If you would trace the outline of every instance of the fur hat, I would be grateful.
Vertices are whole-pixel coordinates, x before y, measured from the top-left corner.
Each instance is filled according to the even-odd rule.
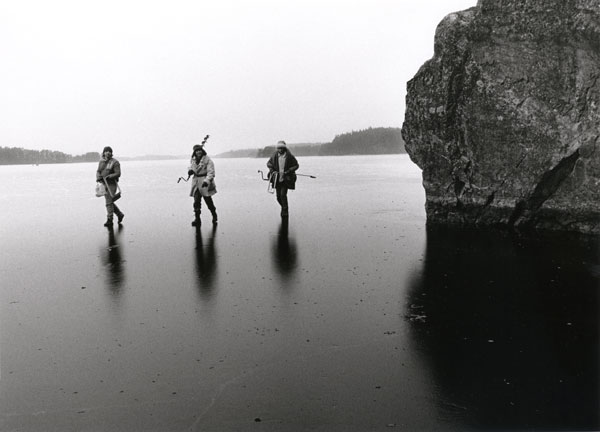
[[[282,141],[278,141],[276,148],[278,149],[282,148],[287,149],[287,145],[286,145],[285,141],[281,140]]]
[[[197,144],[193,146],[193,150],[194,154],[197,150],[203,150],[203,145]]]
[[[113,151],[111,147],[109,146],[105,146],[102,152],[103,155],[106,151],[110,151],[112,153]]]

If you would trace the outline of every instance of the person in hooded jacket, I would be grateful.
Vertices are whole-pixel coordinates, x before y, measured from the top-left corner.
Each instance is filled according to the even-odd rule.
[[[281,217],[286,219],[289,215],[289,209],[287,195],[289,189],[295,189],[295,183],[297,178],[295,171],[300,167],[297,160],[287,147],[285,141],[278,141],[275,153],[269,159],[267,163],[269,170],[269,180],[276,192],[277,200],[281,207]]]
[[[190,196],[194,198],[193,206],[195,217],[192,226],[198,227],[202,224],[200,219],[202,199],[204,200],[212,215],[212,223],[217,225],[217,213],[212,196],[217,192],[214,180],[215,176],[215,170],[213,162],[204,149],[203,145],[194,145],[189,168],[188,169],[188,175],[193,176]]]
[[[118,185],[117,184],[121,175],[120,163],[117,159],[113,158],[113,151],[110,146],[106,146],[103,150],[101,159],[98,166],[96,174],[96,182],[104,183],[107,188],[105,199],[107,215],[107,219],[104,226],[109,228],[113,226],[113,214],[117,215],[118,224],[122,223],[124,216],[124,214],[114,202],[121,196],[117,194]]]

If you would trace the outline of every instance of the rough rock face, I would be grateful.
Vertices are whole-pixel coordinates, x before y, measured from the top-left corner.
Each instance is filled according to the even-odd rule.
[[[434,57],[424,64],[408,85],[405,119],[402,132],[410,158],[422,169],[428,222],[438,224],[493,225],[600,233],[600,0],[480,0],[475,8],[448,15],[438,26],[435,37]]]

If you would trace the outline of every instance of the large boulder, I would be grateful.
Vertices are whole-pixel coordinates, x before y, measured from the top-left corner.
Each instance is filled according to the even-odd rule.
[[[600,233],[600,0],[479,0],[477,6],[445,17],[436,30],[433,58],[426,62],[407,85],[406,110],[402,133],[410,158],[422,169],[428,223],[440,224],[489,225]]]

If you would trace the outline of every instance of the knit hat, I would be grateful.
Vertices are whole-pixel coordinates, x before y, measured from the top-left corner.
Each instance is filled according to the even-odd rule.
[[[280,142],[279,140],[276,147],[277,149],[282,148],[287,148],[285,141],[281,140]]]
[[[193,152],[196,152],[197,150],[201,150],[203,149],[203,145],[197,144],[193,146]]]
[[[109,146],[105,146],[102,152],[103,155],[106,151],[110,151],[112,153],[113,151],[111,147]]]

